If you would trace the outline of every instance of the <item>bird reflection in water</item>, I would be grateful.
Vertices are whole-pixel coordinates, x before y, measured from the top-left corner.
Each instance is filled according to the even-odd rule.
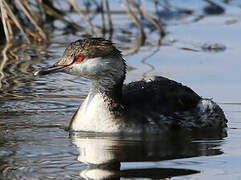
[[[122,177],[127,178],[153,178],[157,179],[188,175],[201,172],[198,170],[192,169],[166,168],[160,167],[160,161],[184,158],[218,155],[223,153],[220,146],[222,143],[221,139],[227,135],[223,131],[219,133],[210,131],[211,132],[202,132],[202,137],[200,137],[198,131],[196,134],[192,134],[183,132],[173,133],[167,133],[159,135],[137,136],[128,136],[102,135],[93,133],[76,133],[72,135],[72,142],[76,145],[79,152],[78,159],[81,162],[87,165],[87,168],[80,172],[80,177],[88,179],[118,179]],[[130,162],[138,163],[138,168],[133,168],[133,164],[129,167]],[[150,163],[147,167],[148,162],[153,162],[152,166],[150,168]],[[153,169],[154,162],[157,162],[155,167]],[[211,140],[216,143],[207,142]],[[206,137],[203,137],[204,133]]]

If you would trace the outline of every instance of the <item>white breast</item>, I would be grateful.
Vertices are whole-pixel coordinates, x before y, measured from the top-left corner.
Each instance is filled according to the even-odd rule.
[[[114,118],[110,111],[109,111],[107,102],[106,102],[101,94],[89,94],[80,107],[76,113],[72,121],[70,128],[76,131],[84,131],[105,132],[119,132],[120,130],[120,125],[117,119],[114,119]]]

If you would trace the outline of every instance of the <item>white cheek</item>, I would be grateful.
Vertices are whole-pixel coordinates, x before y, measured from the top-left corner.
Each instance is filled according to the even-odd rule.
[[[115,74],[116,78],[119,78],[119,74],[120,76],[123,74],[119,73],[122,71],[123,67],[123,63],[119,59],[117,60],[113,60],[98,58],[94,58],[90,59],[87,59],[83,61],[80,63],[74,65],[65,72],[74,75],[76,75],[91,79],[101,77],[105,77],[109,74]]]
[[[83,63],[77,64],[74,68],[73,66],[73,71],[77,71],[83,76],[98,76],[105,75],[106,70],[107,70],[111,69],[108,66],[108,62],[100,58],[92,58],[94,59],[89,59],[86,61],[81,62]]]
[[[95,75],[99,73],[98,72],[102,69],[100,63],[94,62],[96,61],[92,62],[90,59],[87,63],[87,61],[83,63],[81,68],[82,68],[81,70],[83,74]]]
[[[71,67],[65,71],[67,73],[73,75],[77,75],[82,76],[81,69],[80,65],[76,65],[72,67]]]
[[[93,58],[95,59],[91,59],[84,61],[83,62],[74,64],[74,65],[65,71],[65,72],[70,74],[75,75],[86,77],[96,76],[99,72],[103,70],[102,64],[100,62],[99,58]]]

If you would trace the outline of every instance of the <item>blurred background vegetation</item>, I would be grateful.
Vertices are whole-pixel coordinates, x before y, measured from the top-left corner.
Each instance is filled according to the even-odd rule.
[[[81,1],[69,0],[54,1],[48,0],[0,0],[1,16],[0,26],[1,44],[5,42],[10,43],[21,37],[24,42],[29,44],[33,42],[47,43],[49,35],[55,29],[61,29],[67,33],[79,33],[84,37],[92,36],[101,37],[112,39],[113,34],[121,31],[117,29],[120,28],[123,33],[129,33],[124,27],[116,26],[113,22],[112,16],[117,15],[128,15],[130,22],[134,24],[133,28],[137,29],[139,38],[138,39],[140,45],[143,45],[147,36],[147,28],[151,31],[157,31],[159,34],[159,43],[166,33],[165,28],[165,19],[182,14],[182,16],[189,15],[193,13],[192,9],[186,8],[179,8],[175,6],[175,2],[164,0],[152,0],[148,2],[148,6],[145,7],[145,1],[137,0],[123,0],[110,3],[108,0],[85,0]],[[206,3],[206,7],[202,10],[207,14],[221,14],[225,11],[223,7],[211,0],[202,0]],[[64,24],[64,26],[59,26],[54,22],[57,20]],[[229,3],[229,0],[223,0],[222,3]],[[73,19],[73,14],[77,15]],[[115,7],[119,5],[120,9]],[[201,14],[199,18],[203,18]]]
[[[164,25],[161,19],[160,7],[164,6],[168,6],[168,1],[160,1],[154,0],[151,2],[155,10],[154,14],[147,11],[145,9],[139,1],[131,0],[118,1],[119,5],[123,10],[116,10],[110,6],[108,0],[102,0],[96,1],[96,0],[77,2],[74,0],[59,1],[41,0],[2,0],[0,5],[1,7],[1,18],[0,31],[2,39],[1,38],[1,43],[6,42],[10,43],[15,39],[20,37],[24,39],[24,42],[29,43],[33,41],[40,42],[44,42],[48,41],[48,36],[54,28],[61,28],[55,25],[53,21],[57,20],[61,21],[66,26],[62,26],[62,31],[63,30],[74,33],[81,32],[81,35],[87,37],[89,36],[104,37],[108,34],[108,39],[111,39],[115,29],[112,18],[113,15],[120,14],[127,14],[138,30],[143,44],[146,37],[146,34],[144,30],[145,26],[144,21],[150,26],[148,27],[159,31],[161,38],[165,35]],[[74,13],[77,14],[79,22],[76,22],[69,17]],[[97,17],[98,18],[98,22],[96,22]]]
[[[0,0],[0,14],[1,18],[0,23],[0,43],[2,51],[1,55],[11,59],[17,58],[10,54],[5,55],[7,51],[12,45],[37,43],[46,44],[50,42],[50,37],[54,32],[59,31],[63,34],[73,34],[82,37],[103,37],[112,40],[114,35],[120,41],[127,43],[134,41],[127,49],[131,49],[130,54],[134,54],[139,50],[140,46],[144,45],[149,34],[156,33],[158,40],[155,45],[161,45],[164,37],[167,33],[165,27],[165,21],[174,18],[180,18],[190,16],[195,12],[189,7],[177,7],[173,1],[163,0],[153,0],[149,1],[133,0],[123,0],[112,2],[105,0],[85,0],[81,1],[69,0],[58,0],[54,1],[48,0]],[[202,11],[193,21],[198,21],[208,14],[213,15],[223,14],[226,10],[217,1],[207,0],[203,0],[206,4]],[[130,27],[120,25],[117,20],[113,20],[113,16],[119,16],[120,18],[129,17],[124,20],[129,23]],[[228,4],[230,0],[220,0],[220,2]]]
[[[103,37],[112,41],[121,43],[121,50],[125,50],[126,55],[132,55],[137,53],[142,46],[157,47],[163,45],[163,39],[168,35],[167,26],[169,22],[176,23],[188,23],[184,21],[187,20],[191,23],[199,21],[209,15],[220,15],[225,13],[224,5],[232,3],[234,1],[224,0],[219,0],[215,1],[209,0],[200,0],[202,7],[198,10],[193,8],[195,3],[190,6],[181,5],[174,0],[152,0],[148,1],[136,0],[121,0],[117,1],[99,0],[84,0],[80,1],[70,0],[0,0],[0,47],[1,51],[0,74],[0,82],[4,75],[2,71],[7,62],[11,60],[15,60],[19,59],[17,52],[25,47],[43,45],[46,47],[52,43],[53,37],[63,37],[67,35],[81,38],[86,37]],[[203,50],[225,50],[224,46],[217,44],[204,44],[202,47]],[[174,43],[176,40],[168,36],[168,43]],[[197,50],[185,48],[187,50]],[[35,53],[40,55],[40,52]],[[61,40],[64,42],[64,38]]]
[[[156,75],[170,78],[189,86],[204,97],[213,98],[223,109],[229,120],[229,135],[224,141],[216,137],[206,139],[197,143],[194,139],[195,151],[188,151],[188,157],[195,156],[195,161],[191,158],[177,159],[177,145],[165,152],[174,152],[173,162],[170,166],[186,169],[188,160],[190,169],[195,169],[201,172],[199,177],[209,179],[212,174],[213,179],[234,177],[235,173],[240,172],[239,167],[240,161],[234,161],[240,154],[241,122],[240,68],[241,64],[240,57],[241,1],[233,0],[108,0],[0,0],[0,113],[0,180],[4,176],[8,179],[21,179],[26,177],[46,179],[46,177],[56,178],[75,177],[79,178],[80,170],[84,165],[77,162],[76,148],[72,146],[71,138],[66,138],[66,133],[56,128],[68,124],[71,117],[87,94],[91,84],[86,79],[61,73],[49,76],[35,77],[32,73],[40,68],[50,66],[60,59],[64,50],[69,43],[78,39],[86,37],[102,37],[112,40],[122,52],[128,66],[126,82],[130,82],[139,79],[152,77]],[[189,147],[186,141],[177,143],[185,149]],[[142,162],[144,168],[148,167],[149,163]],[[153,154],[147,147],[148,154]],[[132,147],[138,149],[139,145]],[[165,167],[165,163],[160,166]],[[55,172],[64,172],[61,174]]]

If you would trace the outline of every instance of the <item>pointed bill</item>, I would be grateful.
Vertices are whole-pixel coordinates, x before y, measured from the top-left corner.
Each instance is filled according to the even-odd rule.
[[[35,72],[34,75],[34,76],[38,76],[50,74],[54,73],[61,72],[67,67],[65,66],[53,66],[45,68],[44,68],[40,70]]]

